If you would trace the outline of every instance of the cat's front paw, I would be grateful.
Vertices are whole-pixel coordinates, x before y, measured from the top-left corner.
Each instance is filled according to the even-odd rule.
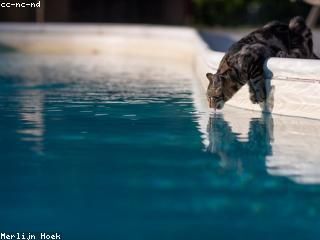
[[[250,100],[253,104],[257,104],[258,102],[257,98],[256,98],[255,94],[250,94]]]
[[[256,92],[251,92],[250,95],[250,101],[254,104],[261,103],[265,102],[266,98],[266,97],[263,91],[260,91]]]

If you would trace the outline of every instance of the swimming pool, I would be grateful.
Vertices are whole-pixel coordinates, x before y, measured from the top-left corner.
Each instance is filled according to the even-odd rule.
[[[158,58],[146,51],[138,54],[134,49],[127,51],[122,44],[142,45],[124,40],[119,48],[111,36],[103,55],[100,49],[84,49],[76,54],[72,53],[37,51],[26,52],[10,51],[1,54],[0,69],[0,142],[1,161],[0,176],[0,232],[60,232],[64,239],[234,239],[316,239],[320,233],[319,227],[320,195],[319,147],[320,122],[316,120],[270,115],[228,107],[223,112],[213,113],[204,107],[202,94],[189,61],[193,61],[183,43],[174,46],[175,53],[162,52],[151,44],[150,50],[157,51]],[[171,45],[166,37],[161,43]]]

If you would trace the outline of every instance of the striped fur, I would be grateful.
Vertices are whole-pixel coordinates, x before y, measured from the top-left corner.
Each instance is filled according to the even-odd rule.
[[[289,57],[314,59],[318,57],[313,53],[312,31],[307,27],[302,17],[296,17],[291,19],[289,24],[285,24],[277,21],[270,22],[261,28],[254,31],[231,46],[221,61],[218,69],[215,74],[210,73],[206,74],[209,81],[209,85],[207,91],[207,96],[210,108],[221,109],[226,101],[227,101],[244,85],[248,82],[250,94],[250,99],[252,103],[260,103],[265,101],[266,97],[266,93],[263,72],[263,65],[266,60],[271,57]]]

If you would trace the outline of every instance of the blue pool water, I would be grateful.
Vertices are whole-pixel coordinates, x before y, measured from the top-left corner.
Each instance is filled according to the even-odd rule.
[[[0,164],[0,232],[60,232],[64,239],[298,239],[318,239],[320,235],[320,185],[319,122],[292,118],[252,115],[244,111],[226,108],[223,113],[209,114],[196,108],[190,71],[184,66],[153,59],[93,56],[29,55],[12,53],[2,55],[0,63]]]

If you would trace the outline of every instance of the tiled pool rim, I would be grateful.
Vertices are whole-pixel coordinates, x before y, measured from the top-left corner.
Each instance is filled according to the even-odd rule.
[[[208,108],[205,95],[205,90],[207,86],[206,72],[215,72],[224,53],[210,50],[195,29],[184,27],[171,27],[142,25],[76,24],[31,24],[1,23],[0,28],[0,47],[17,51],[29,53],[75,54],[121,54],[129,57],[137,55],[166,59],[170,59],[184,63],[194,69],[194,75],[197,80],[194,85],[198,92],[195,98],[196,104],[204,110]],[[289,116],[320,119],[320,73],[319,60],[290,59],[271,58],[265,64],[265,71],[267,88],[274,87],[273,105],[261,107],[253,104],[249,101],[249,92],[247,86],[243,87],[227,104],[235,107],[257,111],[267,111],[277,114]]]

